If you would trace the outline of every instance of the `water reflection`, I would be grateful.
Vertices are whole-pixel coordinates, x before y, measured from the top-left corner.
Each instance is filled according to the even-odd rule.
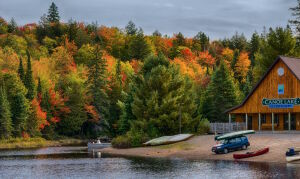
[[[70,147],[72,148],[47,148],[35,150],[17,151],[0,151],[0,178],[88,178],[174,178],[300,178],[300,165],[272,164],[264,163],[242,162],[214,161],[182,160],[184,159],[158,159],[136,158],[125,158],[101,154],[102,153],[96,151],[89,153],[86,148]]]

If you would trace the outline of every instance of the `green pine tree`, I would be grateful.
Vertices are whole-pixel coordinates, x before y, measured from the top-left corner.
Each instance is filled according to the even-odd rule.
[[[154,137],[164,135],[177,134],[179,131],[179,119],[181,116],[182,131],[187,131],[190,122],[193,118],[196,111],[195,98],[193,91],[193,85],[186,80],[179,72],[179,69],[171,64],[165,57],[161,56],[156,57],[152,56],[147,58],[140,73],[136,78],[134,84],[134,89],[132,107],[132,112],[136,119],[133,123],[133,127],[132,130],[139,129],[151,137]]]
[[[9,103],[10,103],[12,118],[13,127],[14,127],[13,133],[15,137],[20,137],[22,133],[26,130],[26,122],[28,117],[30,113],[29,102],[26,98],[26,89],[23,84],[19,78],[16,74],[4,74],[3,78],[6,85],[6,89]]]
[[[0,138],[2,139],[6,139],[10,137],[12,133],[13,128],[12,127],[12,123],[10,107],[7,97],[5,88],[3,87],[4,83],[3,81],[2,85],[3,84],[1,88],[0,86]]]
[[[38,78],[37,94],[41,96],[42,96],[42,86],[40,78]]]
[[[89,69],[88,74],[88,79],[87,84],[89,84],[88,89],[88,94],[92,97],[93,101],[92,104],[96,109],[100,117],[102,124],[107,128],[105,129],[109,131],[111,128],[108,121],[109,119],[109,113],[108,108],[109,104],[107,92],[107,81],[106,74],[107,76],[106,65],[106,61],[102,58],[102,54],[98,46],[97,46],[94,51],[94,58],[88,65]]]
[[[48,10],[47,21],[52,23],[56,23],[59,22],[60,18],[58,10],[58,8],[54,2],[52,2]]]
[[[24,83],[26,88],[27,88],[28,91],[26,96],[30,101],[34,98],[35,94],[35,87],[33,77],[31,64],[31,60],[29,52],[27,50],[27,69],[25,77],[25,83]]]
[[[225,111],[238,104],[239,98],[239,90],[234,83],[234,81],[232,78],[226,65],[222,60],[218,68],[214,72],[212,76],[210,84],[209,84],[205,94],[205,98],[202,105],[202,112],[206,118],[208,118],[211,122],[220,121],[227,121],[227,117],[224,114]]]
[[[138,34],[133,35],[130,40],[129,45],[129,50],[128,48],[130,59],[137,59],[142,60],[146,58],[151,52],[149,44],[148,44],[141,28],[137,33]]]
[[[18,73],[20,78],[23,83],[24,83],[25,76],[24,71],[22,58],[19,59],[19,64]]]

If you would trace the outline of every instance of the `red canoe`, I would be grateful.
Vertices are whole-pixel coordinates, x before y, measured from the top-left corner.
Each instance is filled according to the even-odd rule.
[[[233,154],[233,158],[235,159],[239,159],[253,157],[265,154],[265,153],[269,152],[269,148],[266,148],[259,150],[255,152],[248,152],[244,154]]]

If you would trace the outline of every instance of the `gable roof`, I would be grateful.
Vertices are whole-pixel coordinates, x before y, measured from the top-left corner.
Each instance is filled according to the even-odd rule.
[[[282,56],[278,56],[277,58],[270,67],[260,80],[258,82],[255,86],[243,101],[240,105],[234,107],[225,111],[225,113],[227,113],[236,109],[244,105],[248,99],[254,92],[258,87],[260,84],[273,68],[281,59],[283,62],[288,68],[295,76],[299,81],[300,79],[300,58],[294,58]]]

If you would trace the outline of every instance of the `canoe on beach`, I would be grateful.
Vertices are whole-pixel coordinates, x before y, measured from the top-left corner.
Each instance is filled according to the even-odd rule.
[[[227,139],[237,137],[239,137],[250,134],[254,134],[256,132],[253,130],[245,130],[243,131],[233,132],[222,135],[215,136],[215,140],[218,141]]]
[[[147,146],[152,146],[163,145],[175,143],[182,141],[183,141],[187,140],[195,135],[191,134],[177,134],[179,135],[169,136],[164,136],[157,138],[151,140],[143,144]]]
[[[299,154],[297,155],[291,156],[287,156],[286,159],[287,162],[291,162],[300,161],[300,155]]]
[[[265,154],[265,153],[269,152],[269,148],[265,148],[254,152],[248,152],[244,154],[233,154],[233,158],[235,159],[239,159],[253,157]]]

